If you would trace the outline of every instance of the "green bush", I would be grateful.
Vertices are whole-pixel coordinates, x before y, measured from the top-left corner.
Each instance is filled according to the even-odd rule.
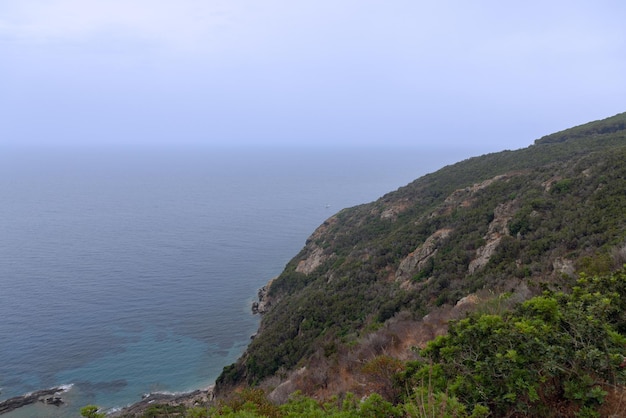
[[[88,405],[86,406],[81,408],[80,411],[82,417],[91,418],[103,418],[107,415],[104,413],[99,413],[99,407],[94,405]]]
[[[571,293],[547,293],[524,302],[514,311],[497,315],[492,314],[474,315],[452,324],[447,335],[436,338],[420,353],[434,365],[430,370],[435,376],[434,389],[456,397],[471,410],[479,405],[487,406],[496,417],[511,414],[544,415],[546,406],[565,402],[578,411],[591,411],[601,405],[606,395],[604,388],[610,385],[620,385],[626,383],[626,374],[621,365],[626,357],[626,336],[618,331],[625,327],[624,308],[626,297],[626,273],[622,270],[610,275],[591,277],[581,276]],[[411,374],[402,376],[403,382],[423,380],[426,366],[412,366]]]

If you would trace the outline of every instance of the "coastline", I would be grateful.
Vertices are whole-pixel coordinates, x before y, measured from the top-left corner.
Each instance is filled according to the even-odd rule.
[[[144,396],[142,400],[117,410],[111,412],[107,412],[107,417],[115,418],[132,417],[142,413],[151,406],[156,404],[160,405],[177,406],[182,405],[189,408],[196,406],[206,405],[215,399],[215,383],[204,389],[197,389],[190,392],[177,394],[163,393],[150,393]],[[252,302],[251,309],[253,315],[263,315],[272,306],[272,301],[269,295],[269,290],[273,282],[278,276],[271,279],[262,287],[257,291],[257,301]],[[260,331],[260,328],[249,338],[254,339]]]
[[[135,416],[144,412],[146,409],[155,404],[161,405],[176,406],[184,405],[185,407],[192,408],[190,407],[205,405],[214,399],[214,384],[204,389],[198,389],[187,393],[173,394],[156,392],[145,395],[142,400],[126,407],[109,412],[107,412],[107,417],[116,418],[130,416]]]
[[[309,235],[330,213],[326,206],[347,207],[375,198],[405,180],[407,165],[399,164],[394,152],[387,153],[396,159],[384,177],[371,171],[371,161],[379,161],[380,153],[344,151],[338,153],[289,151],[256,153],[239,151],[225,154],[211,149],[199,154],[182,152],[172,161],[170,153],[129,152],[120,168],[117,153],[101,155],[73,151],[68,154],[33,154],[35,165],[20,169],[20,182],[7,182],[8,191],[24,198],[17,199],[11,213],[12,227],[7,235],[7,266],[26,266],[33,269],[33,277],[44,275],[59,286],[44,287],[24,276],[19,285],[33,292],[18,292],[18,286],[9,286],[3,313],[8,317],[20,312],[17,323],[36,324],[42,340],[33,345],[29,327],[9,327],[6,335],[19,336],[3,342],[0,352],[11,373],[2,376],[4,389],[0,401],[60,383],[77,382],[71,393],[62,394],[66,404],[58,408],[35,402],[36,409],[67,410],[75,405],[94,404],[112,412],[141,401],[142,393],[164,390],[181,393],[209,386],[221,372],[221,365],[233,364],[259,330],[258,318],[247,314],[259,288],[280,271]],[[70,239],[65,246],[38,236],[56,236],[42,228],[25,231],[19,222],[30,222],[33,211],[41,214],[41,225],[54,231],[61,228],[73,237],[92,238],[93,247],[85,247],[82,239]],[[65,285],[81,287],[89,291],[72,293],[76,303],[63,303]],[[56,170],[67,162],[77,162],[76,176],[65,177],[66,171]],[[345,176],[345,160],[349,155],[354,175]],[[207,355],[203,344],[194,345],[194,339],[209,343],[211,352]],[[288,176],[281,175],[296,162],[299,169]],[[21,301],[24,294],[35,301],[27,306]],[[184,336],[176,335],[179,324],[185,324]],[[167,166],[176,176],[158,174]],[[16,410],[26,416],[32,405]],[[14,250],[22,245],[33,250],[28,252]],[[46,184],[46,194],[35,193]],[[41,263],[32,263],[32,257],[41,257]],[[230,286],[230,278],[237,277],[237,284]],[[325,168],[320,179],[320,160]],[[176,373],[177,382],[167,380]],[[154,289],[147,298],[146,288]],[[85,311],[83,303],[94,308]],[[182,362],[175,358],[178,349]],[[131,377],[123,387],[126,374]],[[56,181],[59,173],[65,181]]]
[[[10,398],[0,402],[0,415],[2,415],[32,404],[39,402],[44,403],[48,405],[59,406],[65,403],[62,398],[61,395],[69,390],[73,385],[61,385],[59,386],[28,393],[23,395]]]
[[[258,290],[257,295],[257,301],[253,302],[251,308],[252,314],[257,315],[257,314],[262,315],[268,311],[272,305],[272,301],[269,295],[269,291],[271,286],[274,281],[278,276],[276,276],[268,281],[265,285]]]
[[[215,383],[207,387],[186,392],[177,393],[155,392],[144,395],[141,400],[123,407],[117,407],[103,410],[107,417],[117,418],[126,417],[132,417],[140,414],[153,405],[181,406],[190,407],[206,405],[215,399]],[[0,402],[0,416],[38,402],[43,404],[57,407],[67,404],[62,395],[70,390],[73,385],[61,385],[28,393],[10,398]],[[272,303],[268,293],[272,283],[276,278],[275,276],[257,291],[257,300],[251,304],[252,315],[262,315],[271,307]],[[260,331],[260,327],[250,338],[254,339]]]
[[[150,393],[143,396],[142,400],[123,407],[119,407],[101,410],[109,417],[124,417],[135,416],[142,413],[148,408],[154,404],[173,406],[178,406],[182,405],[189,408],[196,406],[206,405],[214,399],[214,384],[202,389],[197,389],[190,392],[178,393],[166,393],[160,392]],[[67,404],[62,395],[71,389],[73,385],[62,385],[50,388],[44,389],[18,396],[16,396],[0,402],[0,416],[37,403],[52,407],[60,407]]]

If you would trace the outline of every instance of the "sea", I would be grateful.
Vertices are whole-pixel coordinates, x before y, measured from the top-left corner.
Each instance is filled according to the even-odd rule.
[[[243,353],[260,320],[250,312],[259,288],[281,272],[287,262],[300,251],[308,236],[326,219],[343,208],[370,202],[427,173],[469,156],[462,150],[371,148],[151,147],[144,146],[0,148],[0,401],[41,389],[64,385],[63,405],[56,407],[39,403],[7,413],[3,417],[78,417],[80,407],[93,403],[109,411],[140,401],[145,393],[182,393],[211,386],[221,371]]]

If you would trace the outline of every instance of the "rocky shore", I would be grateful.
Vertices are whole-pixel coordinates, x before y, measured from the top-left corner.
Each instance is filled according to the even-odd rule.
[[[112,417],[117,418],[138,416],[148,409],[152,405],[161,405],[178,406],[182,405],[189,408],[200,405],[205,405],[214,399],[214,389],[212,385],[211,387],[204,389],[199,389],[192,392],[180,394],[154,393],[147,394],[140,401],[116,411],[107,413],[107,417]],[[19,396],[0,402],[0,415],[7,413],[36,402],[41,402],[49,405],[60,406],[65,403],[60,395],[69,389],[63,386],[46,389]],[[271,279],[267,284],[258,290],[258,301],[253,302],[251,310],[253,314],[263,314],[268,311],[271,306],[272,302],[269,296],[269,290],[274,279]]]
[[[271,300],[269,296],[269,290],[271,285],[275,278],[273,278],[264,286],[258,290],[258,302],[253,302],[252,307],[252,314],[263,314],[268,311],[271,306]]]
[[[64,402],[61,396],[68,388],[63,386],[59,386],[34,392],[20,396],[14,397],[1,402],[0,403],[0,415],[7,413],[20,408],[37,402],[41,402],[50,405],[59,406],[65,403]]]
[[[144,396],[142,400],[120,410],[107,414],[107,417],[121,418],[124,417],[134,417],[140,415],[153,405],[183,406],[190,408],[197,406],[205,405],[214,399],[213,385],[209,388],[196,390],[190,393],[178,394],[152,393]]]
[[[118,418],[119,417],[130,417],[138,415],[154,404],[174,406],[182,405],[189,407],[204,405],[214,400],[214,387],[212,386],[206,389],[194,391],[190,393],[180,394],[175,395],[171,394],[155,393],[146,395],[142,400],[107,416]],[[272,278],[267,284],[258,290],[258,301],[253,302],[251,309],[253,314],[263,314],[269,310],[272,302],[269,296],[269,290],[275,278]],[[254,338],[256,334],[251,337]]]
[[[120,410],[107,414],[107,417],[116,418],[122,418],[139,416],[147,410],[152,405],[184,406],[190,408],[196,406],[205,405],[214,400],[214,386],[205,389],[183,394],[174,394],[152,393],[147,395],[140,401]],[[271,299],[269,296],[269,290],[274,279],[270,279],[267,284],[258,290],[258,301],[253,302],[251,309],[253,314],[263,314],[268,311],[271,306]],[[255,333],[251,338],[256,337]]]

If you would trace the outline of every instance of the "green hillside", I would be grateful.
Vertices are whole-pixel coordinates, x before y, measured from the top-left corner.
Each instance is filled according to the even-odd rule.
[[[530,284],[559,281],[563,273],[582,271],[597,273],[609,271],[623,262],[613,257],[626,240],[626,113],[544,137],[528,148],[485,155],[460,162],[423,177],[373,203],[343,210],[328,220],[310,237],[305,247],[286,267],[270,288],[272,307],[263,317],[260,333],[237,364],[225,370],[219,380],[221,384],[245,382],[255,384],[282,369],[292,369],[314,354],[331,355],[338,345],[350,344],[366,330],[375,328],[401,311],[407,311],[417,318],[427,313],[432,307],[455,303],[469,294],[487,288],[501,292],[513,290],[522,281]]]
[[[626,405],[626,274],[622,268],[626,262],[626,113],[543,137],[527,148],[471,158],[422,177],[372,203],[345,209],[328,219],[309,237],[304,248],[264,290],[260,330],[238,362],[225,368],[216,383],[217,402],[210,414],[219,416],[619,416]],[[210,413],[202,408],[190,412],[205,417]]]

